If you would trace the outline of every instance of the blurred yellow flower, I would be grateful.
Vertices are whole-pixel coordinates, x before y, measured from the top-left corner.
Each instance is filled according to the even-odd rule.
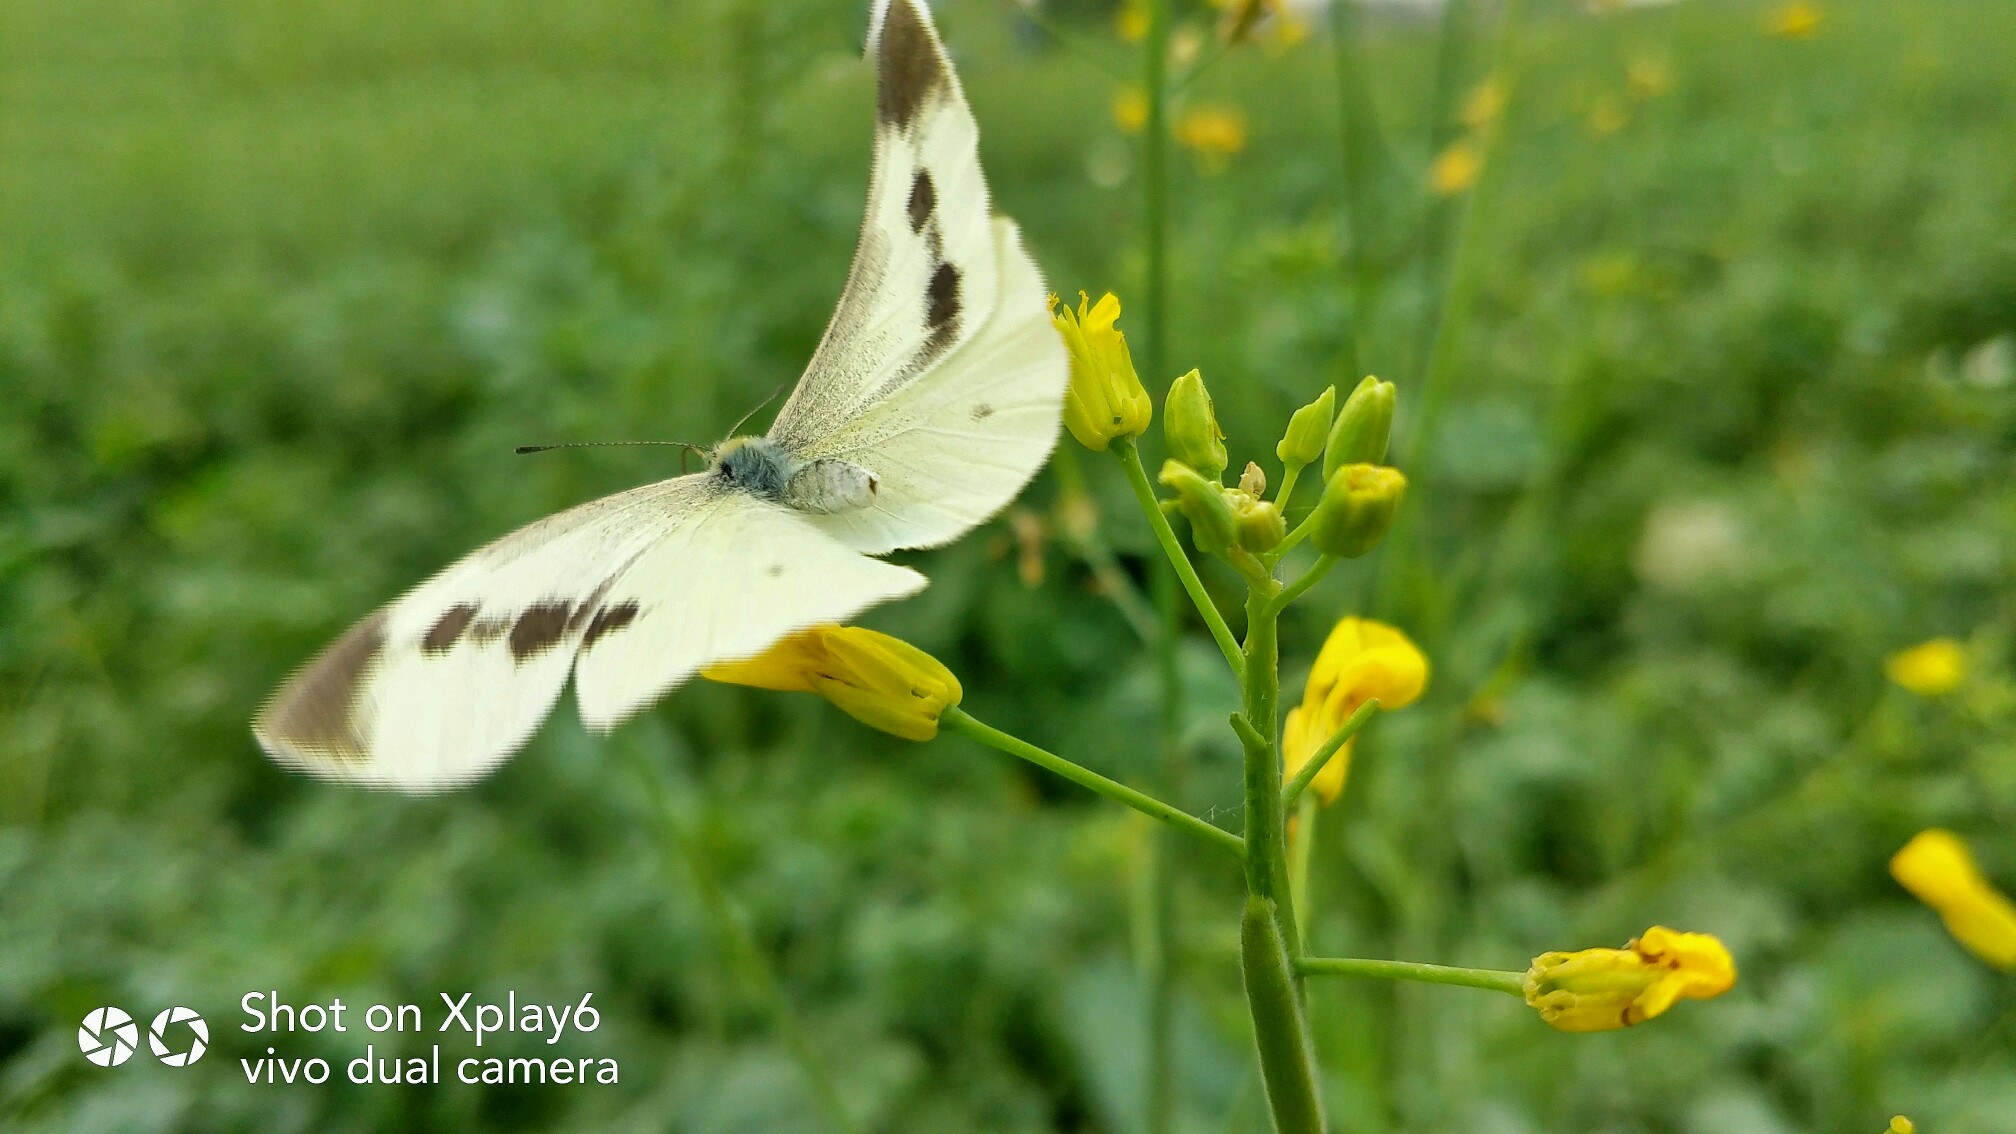
[[[1626,73],[1627,88],[1632,97],[1642,100],[1652,98],[1662,94],[1671,88],[1673,81],[1670,65],[1662,58],[1654,56],[1638,56],[1628,63]]]
[[[934,657],[899,639],[867,629],[827,624],[791,634],[755,658],[705,667],[701,675],[710,680],[774,690],[816,692],[865,725],[906,739],[921,741],[935,738],[943,711],[959,703],[964,693],[956,677]]]
[[[1107,292],[1095,306],[1082,291],[1078,308],[1060,307],[1055,296],[1049,297],[1053,323],[1064,339],[1072,362],[1063,415],[1066,427],[1080,443],[1095,451],[1105,451],[1114,438],[1138,436],[1147,429],[1153,412],[1151,401],[1136,372],[1123,334],[1116,326],[1122,307],[1116,296]]]
[[[1774,10],[1766,22],[1766,30],[1768,34],[1783,38],[1796,39],[1810,38],[1816,34],[1822,21],[1822,13],[1818,5],[1804,0],[1795,0]]]
[[[1145,37],[1148,27],[1148,10],[1143,0],[1124,0],[1115,17],[1115,29],[1120,38],[1128,42],[1138,42]]]
[[[1112,116],[1119,129],[1126,133],[1138,133],[1144,128],[1148,115],[1148,105],[1145,93],[1137,88],[1129,87],[1122,89],[1115,94],[1112,104]]]
[[[1967,657],[1964,646],[1958,640],[1948,637],[1939,637],[1892,654],[1885,660],[1885,672],[1892,682],[1920,696],[1935,697],[1952,692],[1965,680],[1967,673]]]
[[[1907,1116],[1897,1115],[1891,1118],[1885,1134],[1915,1134],[1915,1125]]]
[[[1399,629],[1370,619],[1347,617],[1338,622],[1323,645],[1306,685],[1302,703],[1288,713],[1283,725],[1284,774],[1291,780],[1309,760],[1366,701],[1378,699],[1382,711],[1398,710],[1420,698],[1430,677],[1428,661],[1415,644]],[[1344,790],[1354,739],[1346,742],[1308,785],[1325,804],[1333,803]]]
[[[1437,156],[1431,166],[1428,177],[1429,189],[1438,196],[1450,196],[1466,191],[1476,183],[1481,173],[1483,163],[1482,154],[1472,140],[1465,138],[1452,143]]]
[[[1597,98],[1587,118],[1587,124],[1590,131],[1598,137],[1607,137],[1619,132],[1629,123],[1629,111],[1626,105],[1614,95],[1606,93]]]
[[[2001,969],[2016,969],[2016,906],[1984,877],[1964,842],[1950,831],[1934,828],[1919,833],[1890,860],[1890,871],[1894,878],[1917,898],[1940,914],[1952,936],[1983,961]]]
[[[1709,999],[1727,991],[1736,983],[1736,967],[1726,947],[1711,934],[1679,932],[1656,925],[1621,949],[1598,948],[1569,952],[1547,952],[1535,958],[1525,977],[1525,999],[1552,1028],[1572,1032],[1592,1032],[1628,1027],[1659,1016],[1680,999]]]
[[[1506,103],[1506,92],[1503,82],[1495,75],[1486,78],[1477,85],[1466,98],[1460,113],[1461,122],[1472,131],[1481,131],[1495,122],[1502,113]]]
[[[1247,140],[1246,119],[1240,111],[1228,107],[1199,107],[1180,115],[1173,132],[1177,141],[1194,152],[1205,169],[1215,171],[1223,166],[1226,158],[1241,151]]]

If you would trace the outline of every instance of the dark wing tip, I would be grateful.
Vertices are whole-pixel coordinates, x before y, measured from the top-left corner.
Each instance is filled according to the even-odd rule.
[[[922,0],[884,0],[871,31],[870,52],[877,65],[877,121],[903,129],[910,126],[934,93],[951,85],[951,71]]]
[[[272,698],[254,720],[254,735],[273,758],[290,766],[311,767],[317,763],[356,764],[369,759],[357,716],[361,686],[367,669],[381,656],[385,645],[386,612],[381,610],[352,628],[294,675]]]

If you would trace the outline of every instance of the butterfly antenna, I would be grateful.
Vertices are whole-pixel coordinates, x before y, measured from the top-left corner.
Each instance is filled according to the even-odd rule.
[[[747,412],[727,431],[730,437],[736,436],[741,426],[758,412],[776,400],[779,396],[783,394],[788,384],[780,384],[774,392]]]
[[[704,447],[692,443],[680,441],[613,441],[609,442],[580,442],[517,446],[513,452],[522,455],[559,449],[579,447],[636,446],[678,446],[687,452],[682,454],[682,466],[687,453],[704,451]]]

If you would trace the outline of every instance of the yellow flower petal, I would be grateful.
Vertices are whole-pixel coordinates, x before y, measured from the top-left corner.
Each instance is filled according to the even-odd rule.
[[[1766,25],[1767,33],[1781,38],[1798,39],[1812,38],[1817,32],[1824,16],[1817,4],[1799,0],[1784,5],[1775,10],[1768,19]]]
[[[1427,659],[1399,629],[1370,619],[1348,617],[1339,621],[1322,647],[1305,688],[1303,701],[1284,718],[1283,744],[1284,774],[1291,779],[1367,700],[1379,699],[1382,712],[1402,708],[1421,697],[1430,674]],[[1309,785],[1326,805],[1335,802],[1345,787],[1354,739],[1343,746]]]
[[[1958,640],[1942,636],[1893,654],[1885,661],[1885,673],[1895,683],[1920,696],[1937,697],[1951,692],[1962,684],[1967,674],[1967,657],[1965,648]]]
[[[1066,343],[1072,366],[1063,415],[1065,425],[1079,442],[1093,451],[1105,451],[1115,438],[1137,436],[1147,428],[1152,416],[1152,403],[1136,372],[1123,334],[1115,326],[1121,312],[1120,300],[1110,292],[1093,305],[1082,291],[1077,309],[1061,305],[1051,296],[1052,322]]]
[[[755,658],[706,667],[700,672],[710,680],[776,690],[816,692],[864,724],[903,738],[921,741],[935,737],[942,712],[960,702],[964,692],[953,674],[929,654],[894,637],[862,628],[827,624],[792,634]]]
[[[1534,959],[1525,979],[1525,999],[1551,1027],[1572,1032],[1615,1030],[1658,1017],[1680,999],[1708,999],[1726,992],[1737,980],[1733,959],[1719,940],[1708,934],[1678,932],[1656,925],[1622,949],[1600,948],[1542,954]]]
[[[1438,196],[1452,196],[1470,189],[1480,177],[1484,158],[1475,143],[1466,138],[1453,142],[1436,157],[1430,168],[1428,179],[1429,189]]]
[[[1990,883],[1982,873],[1964,842],[1950,831],[1934,828],[1920,833],[1894,856],[1889,867],[1894,878],[1917,898],[1939,913],[1952,936],[1984,962],[2001,969],[2016,969],[2016,906]]]

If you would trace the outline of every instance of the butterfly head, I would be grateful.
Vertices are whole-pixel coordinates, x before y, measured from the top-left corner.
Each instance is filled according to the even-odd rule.
[[[735,437],[723,442],[712,454],[712,473],[728,487],[768,499],[781,498],[798,463],[782,445],[763,437]]]

